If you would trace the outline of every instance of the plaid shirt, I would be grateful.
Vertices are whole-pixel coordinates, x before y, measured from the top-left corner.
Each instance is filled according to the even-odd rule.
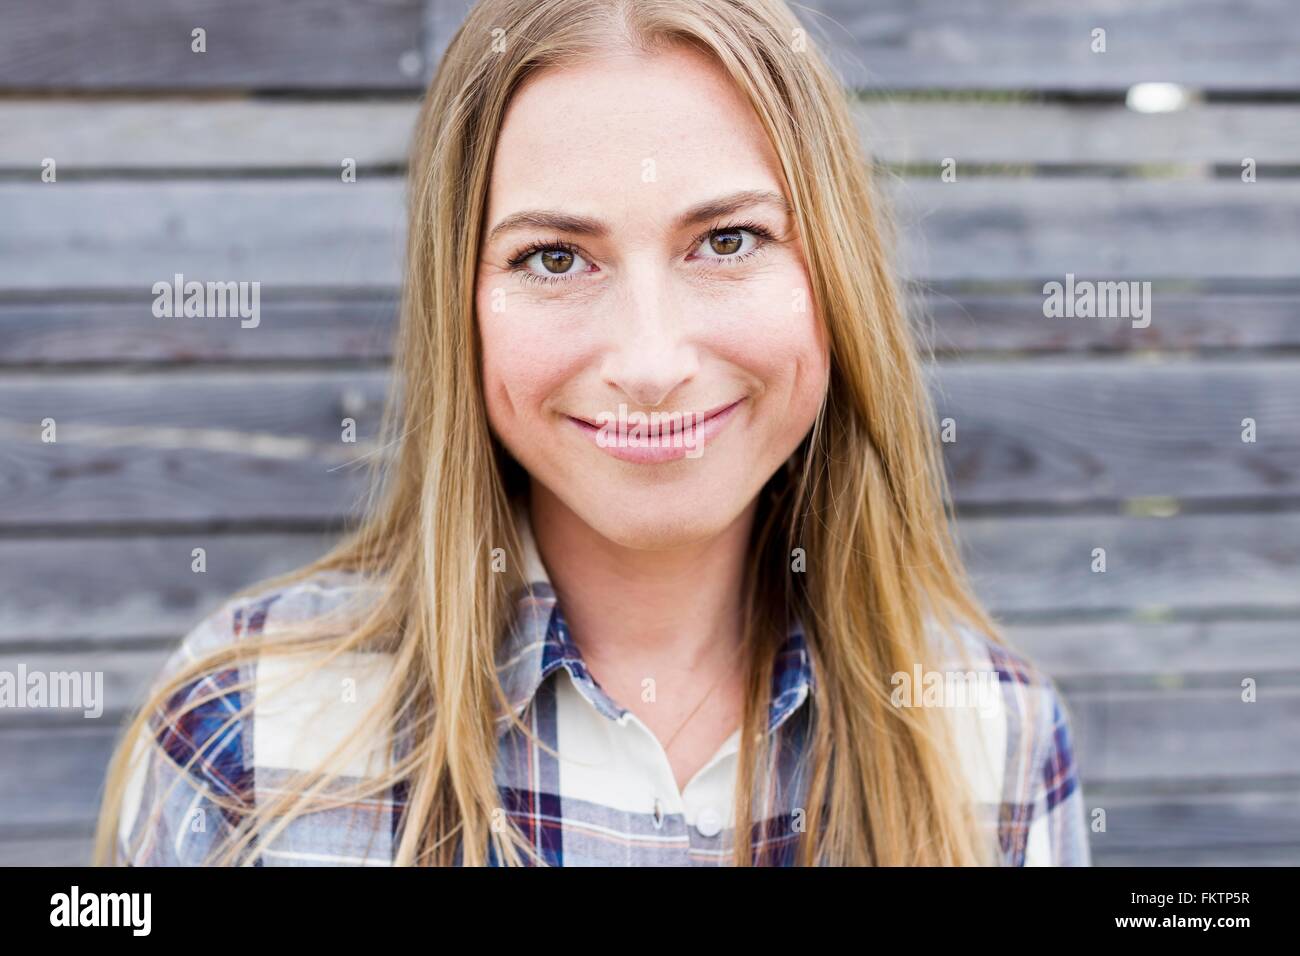
[[[518,599],[516,624],[498,653],[498,673],[510,700],[537,738],[562,755],[559,760],[502,718],[495,774],[505,811],[550,865],[718,865],[728,863],[734,832],[731,813],[739,746],[737,730],[679,792],[666,756],[655,737],[635,715],[612,700],[591,677],[570,634],[525,521],[526,588]],[[252,806],[275,797],[294,772],[315,768],[346,735],[357,712],[376,699],[390,665],[384,654],[345,655],[304,679],[278,683],[263,701],[254,691],[293,671],[274,658],[205,676],[177,693],[168,705],[174,709],[194,695],[214,696],[167,729],[155,714],[153,726],[159,746],[141,752],[127,794],[119,835],[123,853],[130,866],[200,864],[235,822],[210,799],[214,792]],[[963,634],[999,692],[993,709],[953,708],[961,761],[987,834],[996,839],[1003,865],[1088,865],[1090,861],[1082,796],[1075,769],[1068,720],[1051,682],[1018,656],[986,639]],[[776,737],[752,836],[758,861],[775,866],[793,863],[808,769],[803,756],[815,679],[801,627],[791,625],[774,670],[766,732]],[[400,784],[373,798],[304,815],[255,850],[255,865],[390,865],[406,793]],[[217,646],[259,631],[271,620],[299,620],[336,607],[366,585],[345,573],[334,573],[227,605],[190,632],[164,668],[164,674]],[[386,754],[376,746],[347,764],[345,784],[374,774]],[[243,701],[234,684],[253,678],[253,713],[221,730]],[[186,773],[182,769],[200,748],[205,752]]]

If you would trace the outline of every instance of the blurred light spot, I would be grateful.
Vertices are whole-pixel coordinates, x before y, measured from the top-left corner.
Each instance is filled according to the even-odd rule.
[[[1133,85],[1128,90],[1126,96],[1126,106],[1135,112],[1148,113],[1172,112],[1185,108],[1189,101],[1188,91],[1178,84],[1159,82],[1147,82]]]
[[[1148,496],[1128,499],[1124,502],[1124,513],[1129,516],[1142,517],[1174,517],[1180,512],[1180,504],[1176,498],[1165,496]]]

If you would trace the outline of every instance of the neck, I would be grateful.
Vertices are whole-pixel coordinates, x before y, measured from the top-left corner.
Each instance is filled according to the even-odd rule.
[[[733,662],[742,642],[742,583],[756,506],[752,502],[735,521],[716,535],[665,549],[647,550],[626,547],[611,541],[591,527],[549,491],[534,483],[530,501],[530,518],[536,543],[574,640],[591,664],[625,672],[648,673],[645,666],[672,661],[672,670],[720,672]]]

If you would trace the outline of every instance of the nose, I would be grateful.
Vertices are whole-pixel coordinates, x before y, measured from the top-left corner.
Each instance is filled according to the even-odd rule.
[[[627,395],[630,403],[647,409],[659,406],[682,385],[694,377],[698,369],[698,354],[693,344],[687,316],[670,271],[650,264],[642,264],[624,270],[625,285],[619,298],[619,312],[610,319],[608,344],[601,368],[603,381]]]

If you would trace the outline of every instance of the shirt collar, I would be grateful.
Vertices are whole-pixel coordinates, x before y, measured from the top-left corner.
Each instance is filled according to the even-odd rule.
[[[496,660],[498,677],[516,715],[524,711],[548,677],[561,668],[567,671],[580,693],[605,717],[619,721],[629,712],[610,698],[591,676],[571,635],[537,547],[524,505],[515,505],[515,518],[523,550],[522,568],[525,584],[516,594],[513,624],[507,637],[498,650]],[[768,733],[774,731],[792,715],[815,690],[816,684],[802,626],[796,618],[790,625],[774,663],[768,717]],[[500,719],[499,734],[511,725],[505,717]]]

